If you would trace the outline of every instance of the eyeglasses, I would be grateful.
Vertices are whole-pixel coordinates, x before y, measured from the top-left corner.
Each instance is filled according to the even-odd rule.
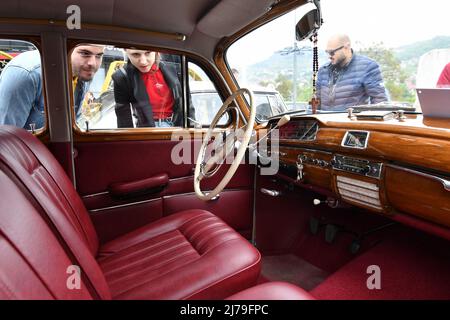
[[[343,46],[341,46],[333,50],[325,50],[326,53],[330,56],[334,56],[336,52],[344,48],[344,44]]]

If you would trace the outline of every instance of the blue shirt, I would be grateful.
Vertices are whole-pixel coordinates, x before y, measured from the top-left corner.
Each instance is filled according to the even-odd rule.
[[[8,124],[30,130],[30,124],[34,123],[36,129],[42,128],[45,122],[44,111],[44,100],[42,92],[42,76],[40,55],[38,50],[23,52],[10,61],[3,70],[0,76],[0,124]],[[89,86],[89,82],[82,82],[75,90],[75,111],[78,119],[81,112],[81,104]]]
[[[349,64],[345,68],[334,70],[330,63],[326,64],[319,69],[317,80],[317,95],[321,103],[320,110],[343,111],[350,107],[365,104],[374,104],[387,101],[389,100],[387,92],[384,86],[380,68],[377,62],[365,56],[354,54]]]
[[[29,124],[35,123],[36,129],[43,127],[44,123],[44,101],[42,93],[41,68],[41,63],[39,51],[35,50],[22,53],[10,61],[3,70],[0,76],[0,124],[8,124],[27,129],[30,129]]]

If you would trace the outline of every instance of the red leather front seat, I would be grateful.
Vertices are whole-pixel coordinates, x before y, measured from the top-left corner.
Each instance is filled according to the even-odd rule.
[[[247,289],[237,293],[227,298],[227,300],[314,300],[316,299],[303,289],[297,286],[290,283],[284,282],[278,282],[274,281],[261,284]]]
[[[254,247],[217,217],[207,211],[191,210],[177,213],[100,246],[96,233],[86,208],[59,164],[41,142],[24,130],[9,126],[0,126],[0,165],[1,195],[10,200],[1,204],[0,246],[6,249],[0,251],[0,294],[6,297],[31,298],[39,297],[39,292],[44,292],[41,298],[156,299],[221,299],[255,284],[260,271],[260,254]],[[78,265],[81,269],[83,290],[75,294],[63,285],[52,282],[67,278],[66,269],[68,264]],[[33,272],[30,282],[31,290],[25,291],[19,271],[15,273],[11,264],[14,259]],[[41,252],[55,252],[51,264]],[[38,288],[38,279],[44,279],[46,290]],[[36,237],[41,241],[23,241],[27,237]]]

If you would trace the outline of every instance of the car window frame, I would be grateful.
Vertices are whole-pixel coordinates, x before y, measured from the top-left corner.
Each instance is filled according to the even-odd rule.
[[[217,83],[214,79],[215,77],[209,68],[205,67],[205,64],[196,59],[191,57],[186,59],[187,91],[188,89],[190,94],[188,69],[189,63],[193,63],[194,64],[201,69],[212,83],[215,89],[223,104],[226,99],[222,91],[218,87]],[[219,125],[218,123],[216,126],[218,128],[225,128],[229,127],[232,123],[233,119],[233,113],[228,110],[228,121],[224,124]],[[202,124],[202,128],[209,128],[211,124]],[[191,99],[191,95],[187,93],[187,99]],[[189,129],[193,129],[196,127],[186,127]]]
[[[90,129],[86,131],[79,127],[76,122],[72,80],[72,71],[71,64],[68,65],[68,73],[67,77],[70,102],[71,123],[72,131],[79,136],[91,136],[108,134],[113,136],[140,134],[146,133],[150,134],[154,133],[158,135],[162,133],[170,133],[175,130],[184,130],[197,129],[193,126],[185,125],[187,121],[187,109],[190,97],[187,91],[189,88],[189,83],[188,66],[189,62],[193,63],[202,69],[214,86],[222,102],[225,101],[223,87],[225,85],[220,82],[220,77],[216,72],[212,72],[213,67],[193,54],[187,52],[172,50],[160,47],[140,46],[115,42],[106,42],[96,41],[95,44],[102,44],[106,46],[112,46],[122,48],[137,48],[143,50],[148,50],[157,51],[166,54],[179,55],[181,62],[181,77],[180,81],[182,86],[183,94],[183,126],[171,127],[114,128],[104,129]],[[91,43],[87,40],[73,39],[67,39],[67,61],[70,61],[70,55],[76,46],[85,43]],[[228,123],[221,125],[217,125],[217,128],[223,129],[229,127],[233,120],[233,113],[229,112]],[[202,129],[209,128],[210,125],[202,125]]]

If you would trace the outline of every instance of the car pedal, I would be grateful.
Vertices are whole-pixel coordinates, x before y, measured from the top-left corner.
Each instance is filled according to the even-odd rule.
[[[320,224],[319,219],[315,217],[310,217],[309,224],[310,232],[314,235],[315,235],[319,232],[319,228]]]
[[[325,238],[326,242],[332,244],[335,240],[337,234],[339,230],[339,228],[338,227],[332,224],[328,224],[326,225],[325,234]]]
[[[356,240],[353,240],[350,246],[350,252],[355,255],[356,254],[358,253],[361,247],[361,243],[358,239],[354,239]]]

